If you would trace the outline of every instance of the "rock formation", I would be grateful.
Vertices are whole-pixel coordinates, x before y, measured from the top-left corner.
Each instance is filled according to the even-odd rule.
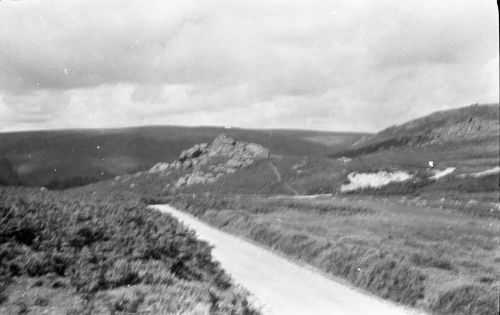
[[[481,105],[476,105],[469,106],[450,110],[435,112],[431,114],[405,123],[397,126],[393,126],[383,130],[377,134],[363,137],[351,146],[353,148],[359,148],[386,142],[392,145],[422,145],[447,142],[459,142],[471,140],[479,140],[499,136],[500,131],[499,122],[499,104]]]
[[[179,170],[187,172],[177,179],[175,188],[197,184],[201,184],[214,182],[222,176],[232,173],[241,168],[247,167],[257,160],[269,158],[270,151],[259,144],[237,141],[224,134],[220,135],[209,145],[205,143],[196,145],[186,150],[182,151],[178,159],[171,163],[158,163],[149,170],[150,173],[164,173]]]

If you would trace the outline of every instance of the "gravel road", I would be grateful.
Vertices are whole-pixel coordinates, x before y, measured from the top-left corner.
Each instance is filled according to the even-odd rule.
[[[379,299],[356,290],[326,277],[320,273],[292,262],[274,253],[235,236],[221,231],[212,227],[190,215],[180,211],[168,205],[155,205],[155,209],[173,216],[195,231],[200,239],[207,241],[214,246],[213,255],[221,264],[224,269],[241,285],[251,292],[256,300],[257,304],[262,306],[263,314],[309,315],[332,314],[364,315],[369,314],[394,315],[405,314],[417,314],[417,312]]]

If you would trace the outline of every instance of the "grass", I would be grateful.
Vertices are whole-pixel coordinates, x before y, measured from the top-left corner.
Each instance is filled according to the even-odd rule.
[[[498,287],[496,290],[484,286],[474,285],[465,285],[443,294],[439,298],[433,307],[433,311],[440,314],[458,315],[475,314],[494,314],[498,308],[498,296],[499,298]]]
[[[237,193],[242,194],[283,194],[287,193],[286,189],[273,172],[267,160],[259,160],[248,167],[241,169],[237,172],[223,176],[216,182],[210,185],[193,185],[181,190],[181,193],[214,193],[218,194],[223,193],[233,194]]]
[[[399,199],[389,198],[385,201],[379,198],[357,196],[353,198],[319,199],[300,199],[286,196],[276,197],[234,195],[222,197],[197,195],[174,196],[174,204],[213,225],[224,230],[253,240],[294,259],[308,263],[332,275],[345,279],[354,285],[386,299],[424,309],[437,314],[496,314],[500,281],[500,261],[496,236],[500,235],[500,222],[496,219],[481,218],[431,207],[419,207],[410,203],[399,204]]]

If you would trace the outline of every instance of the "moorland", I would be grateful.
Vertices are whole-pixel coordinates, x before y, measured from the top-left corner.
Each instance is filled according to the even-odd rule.
[[[170,217],[153,213],[145,208],[149,204],[169,203],[225,231],[244,237],[294,260],[313,266],[329,276],[335,277],[379,297],[435,314],[497,314],[500,288],[499,105],[475,105],[437,113],[373,134],[317,134],[304,136],[300,131],[258,131],[259,138],[250,132],[219,129],[205,138],[193,139],[161,156],[152,156],[147,169],[131,172],[125,171],[96,183],[57,191],[66,185],[54,186],[51,191],[39,188],[3,188],[2,219],[12,225],[0,233],[2,248],[3,308],[22,306],[16,294],[20,287],[36,290],[38,284],[52,286],[51,279],[58,279],[73,291],[63,291],[86,305],[115,305],[129,285],[140,291],[131,300],[138,299],[138,307],[198,308],[201,314],[212,312],[250,314],[256,312],[249,304],[244,291],[240,291],[211,259],[208,247]],[[156,298],[148,286],[156,285],[175,297],[177,291],[190,305],[171,305]],[[134,268],[149,264],[166,274],[174,285],[166,285],[161,275],[146,276]],[[34,274],[30,265],[20,264],[34,259],[26,259],[35,255],[49,266]],[[69,257],[63,273],[51,257],[60,252]],[[78,277],[79,271],[95,275],[98,285],[86,283]],[[59,305],[59,301],[68,299],[56,294],[41,304]],[[10,148],[8,158],[14,171],[19,165]],[[90,271],[80,266],[82,261],[92,261]],[[135,248],[150,248],[149,254],[137,253]],[[22,177],[19,174],[10,175],[11,179]],[[55,228],[65,233],[50,233]],[[115,272],[116,282],[108,274]],[[216,137],[223,130],[227,135]],[[16,147],[14,140],[8,148]]]

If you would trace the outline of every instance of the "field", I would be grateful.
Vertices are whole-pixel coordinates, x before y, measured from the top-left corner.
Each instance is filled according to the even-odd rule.
[[[496,314],[500,284],[500,255],[498,251],[500,230],[500,222],[492,218],[479,218],[460,212],[443,210],[393,198],[383,199],[359,196],[352,198],[318,198],[247,196],[218,197],[185,195],[173,197],[174,204],[188,212],[219,228],[257,242],[292,258],[312,265],[325,273],[347,281],[356,286],[387,299],[440,314]]]

